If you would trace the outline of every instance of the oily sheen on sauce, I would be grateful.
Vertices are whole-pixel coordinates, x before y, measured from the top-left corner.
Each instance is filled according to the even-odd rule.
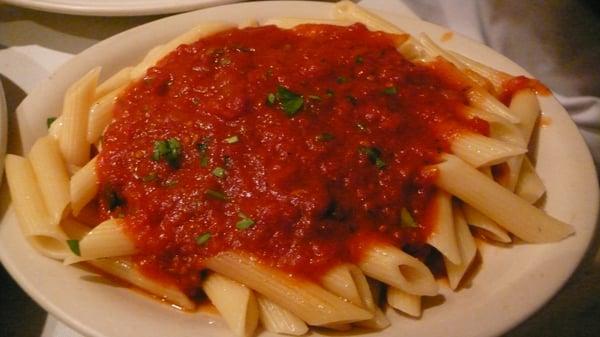
[[[316,279],[336,263],[359,260],[363,248],[377,241],[390,242],[426,260],[430,252],[424,243],[431,230],[428,218],[434,211],[427,205],[434,189],[430,178],[420,172],[425,165],[437,162],[440,153],[447,151],[453,135],[462,132],[488,133],[487,122],[466,118],[463,113],[466,85],[452,76],[451,66],[441,62],[419,65],[408,62],[396,51],[395,42],[404,37],[369,31],[359,24],[348,27],[305,25],[287,31],[272,26],[229,30],[179,48],[150,69],[142,80],[131,85],[117,101],[113,121],[104,134],[97,168],[100,184],[98,203],[102,217],[123,217],[129,234],[141,253],[134,258],[144,272],[177,284],[190,294],[196,293],[205,259],[227,249],[251,253],[263,262],[305,278]],[[406,211],[416,224],[406,225]]]

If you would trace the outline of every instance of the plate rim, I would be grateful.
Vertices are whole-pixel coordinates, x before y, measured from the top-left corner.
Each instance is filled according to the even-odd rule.
[[[55,315],[62,321],[66,323],[82,333],[97,336],[103,336],[99,331],[91,331],[88,326],[71,318],[67,313],[50,303],[29,284],[27,280],[16,276],[21,276],[17,270],[12,270],[12,265],[4,265],[9,272],[27,292],[31,296],[43,307]],[[568,266],[568,272],[557,287],[541,301],[539,301],[529,310],[528,314],[513,321],[511,325],[493,333],[490,335],[498,335],[512,329],[530,317],[555,296],[569,280],[575,270],[580,264],[591,243],[595,227],[587,240],[584,248],[580,248],[576,260],[575,264]],[[139,31],[144,29],[149,25],[154,25],[175,20],[186,15],[194,15],[200,12],[213,9],[211,8],[178,15],[157,20],[138,26],[115,35],[94,45],[86,50],[103,47],[106,44],[118,38],[123,34],[138,34]],[[39,84],[27,97],[24,102],[30,97],[35,95],[40,90],[51,81],[55,74],[62,72],[76,61],[74,57],[57,69],[55,73],[48,79]],[[595,197],[592,195],[592,203],[595,198],[596,206],[594,216],[597,224],[598,216],[598,185],[596,180]],[[316,3],[291,1],[278,1],[269,3],[275,5],[289,3],[304,3],[308,5],[313,5]],[[586,147],[587,158],[582,158],[594,168],[593,162],[588,148]],[[0,260],[5,261],[4,254],[4,249],[0,244]],[[257,3],[246,3],[221,6],[219,7],[224,7],[245,5]],[[584,144],[582,136],[578,133],[578,140]],[[497,53],[495,54],[507,60],[503,55]],[[571,127],[575,127],[574,122],[570,120]],[[450,29],[435,25],[448,31]],[[29,285],[29,287],[23,287],[23,283]],[[466,39],[474,43],[480,44],[467,38]],[[319,3],[317,4],[330,5],[332,4]],[[411,20],[425,22],[421,20],[409,19]],[[551,99],[555,101],[560,106],[556,100],[552,97]],[[598,179],[594,173],[594,179]],[[566,113],[563,108],[563,113]]]

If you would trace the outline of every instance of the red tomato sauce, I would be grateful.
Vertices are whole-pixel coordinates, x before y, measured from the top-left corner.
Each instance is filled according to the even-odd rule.
[[[134,84],[117,100],[113,121],[104,134],[97,169],[101,191],[100,206],[104,217],[121,216],[140,253],[134,258],[144,271],[175,283],[193,295],[206,259],[228,249],[254,254],[265,263],[303,278],[318,279],[323,272],[342,261],[357,262],[364,248],[381,240],[413,252],[423,248],[431,227],[427,222],[428,202],[434,190],[431,179],[421,174],[423,166],[437,162],[440,153],[449,150],[449,140],[460,131],[487,132],[487,124],[477,119],[467,119],[461,111],[466,102],[464,85],[448,78],[433,65],[415,65],[402,58],[394,44],[402,37],[369,31],[359,24],[348,27],[305,25],[289,31],[271,26],[231,30],[182,46],[148,70],[145,78]],[[153,158],[157,144],[174,138],[179,145],[176,161],[163,157]],[[417,224],[412,226],[402,222],[402,208],[407,209]]]

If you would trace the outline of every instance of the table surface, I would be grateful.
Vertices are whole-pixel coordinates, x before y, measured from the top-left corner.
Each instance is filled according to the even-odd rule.
[[[0,4],[0,77],[5,91],[9,116],[9,132],[8,153],[18,153],[18,144],[14,143],[13,127],[15,120],[14,112],[17,106],[36,85],[47,77],[59,66],[75,54],[102,40],[125,30],[156,19],[161,16],[127,17],[89,17],[47,13]],[[597,229],[594,240],[582,263],[563,289],[540,311],[506,335],[506,337],[537,336],[600,336],[600,235]],[[4,269],[0,269],[0,336],[31,336],[36,337],[75,336],[77,335],[49,316],[44,329],[47,314],[24,293],[20,289],[8,275]],[[390,9],[400,13],[411,14],[406,6],[389,0],[366,0],[370,7],[382,9]],[[5,184],[1,188],[0,193],[7,193]]]

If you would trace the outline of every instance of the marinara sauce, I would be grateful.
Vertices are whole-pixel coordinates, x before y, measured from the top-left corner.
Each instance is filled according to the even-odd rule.
[[[104,134],[97,169],[102,196],[99,200],[103,216],[123,217],[129,234],[141,252],[134,258],[146,273],[174,282],[193,295],[206,259],[226,249],[254,254],[263,262],[302,278],[317,279],[329,268],[343,261],[357,262],[363,249],[374,242],[387,242],[413,252],[421,250],[430,232],[428,202],[434,190],[431,179],[421,174],[423,166],[437,162],[440,153],[448,150],[452,136],[463,131],[487,133],[487,123],[463,116],[466,85],[448,76],[448,64],[436,63],[418,65],[407,61],[396,51],[396,44],[407,37],[369,31],[361,24],[346,27],[307,24],[288,31],[271,26],[229,30],[178,48],[148,71],[145,77],[127,90],[117,101],[113,121]]]

